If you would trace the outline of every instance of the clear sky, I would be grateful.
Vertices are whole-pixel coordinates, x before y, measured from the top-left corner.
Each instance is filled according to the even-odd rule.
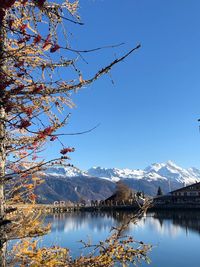
[[[69,25],[69,33],[71,33],[72,47],[80,49],[86,49],[125,42],[125,45],[119,48],[104,50],[84,56],[88,63],[81,61],[80,66],[83,71],[83,77],[88,78],[97,70],[139,43],[143,46],[122,63],[114,67],[110,74],[105,76],[90,86],[82,90],[72,97],[77,107],[71,111],[72,115],[69,125],[63,129],[63,132],[75,132],[89,129],[99,123],[101,124],[97,129],[90,133],[79,136],[66,137],[61,140],[67,145],[76,147],[76,152],[71,155],[73,164],[82,169],[86,169],[92,166],[127,168],[143,168],[154,162],[164,162],[170,159],[184,167],[196,166],[200,168],[200,134],[197,120],[200,116],[200,4],[200,0],[125,0],[80,0],[80,15],[85,26]]]

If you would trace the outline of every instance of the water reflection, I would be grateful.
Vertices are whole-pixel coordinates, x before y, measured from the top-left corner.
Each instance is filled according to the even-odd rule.
[[[197,233],[200,234],[200,212],[198,211],[192,210],[194,211],[188,210],[186,211],[173,211],[175,212],[168,211],[156,213],[153,216],[154,219],[159,221],[161,226],[163,225],[165,221],[170,220],[172,223],[174,228],[181,228],[185,229],[185,231],[187,234],[189,230]]]
[[[108,230],[115,224],[116,226],[115,220],[112,214],[98,213],[89,213],[79,212],[81,213],[60,214],[55,215],[47,217],[46,221],[51,223],[52,227],[52,231],[68,232],[72,231],[76,231],[86,229],[88,228],[95,232],[109,231]]]
[[[199,249],[200,239],[200,212],[196,211],[164,211],[160,212],[149,212],[135,224],[130,224],[126,234],[132,235],[135,239],[139,241],[141,240],[148,244],[153,244],[153,249],[150,255],[152,262],[150,265],[142,264],[141,267],[153,267],[157,266],[168,267],[189,267],[199,267],[200,257]],[[112,226],[116,226],[125,221],[129,216],[133,216],[135,213],[118,211],[113,211],[111,212],[95,212],[91,213],[87,212],[81,212],[65,214],[59,214],[47,217],[45,222],[50,222],[52,225],[52,231],[42,239],[42,245],[49,246],[54,245],[58,245],[69,248],[72,256],[75,257],[85,252],[81,250],[82,245],[76,241],[81,240],[87,241],[91,239],[91,243],[96,244],[101,240],[105,240],[108,236]]]
[[[87,212],[81,212],[66,214],[59,214],[47,217],[45,222],[50,222],[52,225],[52,232],[61,232],[68,233],[66,232],[87,231],[88,228],[93,232],[99,233],[104,232],[108,232],[112,226],[117,226],[128,218],[135,214],[131,212],[115,211],[110,212],[95,212],[91,213]],[[189,231],[193,231],[199,234],[200,232],[200,212],[196,211],[160,211],[158,212],[149,212],[135,224],[130,224],[128,232],[136,230],[138,228],[148,228],[159,233],[161,235],[166,235],[174,237],[180,234],[183,229],[187,235]]]

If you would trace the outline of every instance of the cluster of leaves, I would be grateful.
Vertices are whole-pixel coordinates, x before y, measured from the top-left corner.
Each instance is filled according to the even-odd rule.
[[[137,266],[143,261],[149,263],[148,253],[152,246],[137,241],[133,239],[133,237],[124,235],[125,232],[130,223],[136,223],[138,219],[142,216],[148,207],[150,203],[145,203],[141,210],[133,216],[127,218],[125,222],[121,226],[117,228],[113,228],[109,237],[105,241],[101,241],[96,245],[85,242],[81,240],[84,249],[89,247],[91,251],[88,255],[87,253],[74,259],[71,257],[68,249],[55,246],[50,248],[40,248],[37,244],[38,241],[27,239],[16,245],[13,250],[14,257],[10,256],[10,261],[11,267],[14,261],[16,265],[25,266],[32,266],[30,267],[39,266],[49,266],[54,267],[58,266],[62,267],[98,267],[129,266],[130,264]]]
[[[64,248],[56,247],[56,246],[49,248],[44,247],[40,249],[38,247],[38,241],[32,241],[28,239],[26,239],[17,244],[13,249],[13,253],[15,253],[15,256],[13,260],[11,258],[9,262],[8,261],[8,266],[18,265],[23,266],[51,266],[49,267],[58,266],[66,266],[66,263],[69,256],[68,251],[68,249]]]
[[[51,54],[57,52],[61,49],[68,51],[67,44],[62,48],[58,43],[59,36],[57,34],[58,30],[62,29],[62,18],[73,15],[74,19],[78,19],[76,12],[78,5],[78,1],[71,2],[66,0],[61,4],[48,1],[26,0],[7,0],[0,3],[0,26],[1,30],[0,35],[1,50],[0,61],[0,105],[4,112],[0,119],[5,128],[5,133],[6,153],[5,157],[9,159],[6,166],[7,174],[3,178],[5,182],[9,181],[13,178],[12,186],[13,190],[9,189],[9,198],[13,195],[13,191],[17,194],[20,186],[25,188],[19,192],[23,192],[27,195],[27,189],[32,189],[31,178],[35,172],[39,171],[44,164],[59,164],[66,160],[70,159],[67,154],[74,151],[74,148],[67,147],[61,142],[55,132],[68,122],[69,114],[59,119],[59,115],[64,110],[64,106],[73,107],[69,92],[74,90],[77,86],[81,88],[83,84],[75,80],[65,81],[57,79],[57,71],[61,68],[73,67],[74,63],[73,59],[69,60],[59,54],[52,58]],[[63,156],[48,162],[40,160],[38,154],[43,151],[43,147],[48,140],[52,142],[58,140],[61,146],[60,152]],[[30,190],[30,201],[35,200],[33,190]],[[31,161],[33,164],[24,170],[21,166],[26,165]],[[19,201],[21,198],[19,194],[12,199]],[[18,180],[17,185],[15,180],[16,176]]]
[[[79,257],[75,259],[72,259],[67,248],[56,247],[56,246],[49,248],[46,247],[40,248],[37,245],[37,241],[25,240],[15,246],[13,250],[15,254],[14,261],[10,260],[10,265],[13,266],[13,263],[17,265],[34,267],[35,266],[46,266],[57,267],[55,266],[72,267],[111,267],[115,266],[115,263],[119,265],[120,264],[124,266],[129,266],[129,264],[134,264],[135,266],[143,261],[149,263],[149,259],[147,255],[151,247],[142,243],[143,242],[137,242],[139,247],[135,247],[136,241],[133,240],[132,237],[127,237],[129,238],[118,241],[109,239],[95,246],[97,248],[101,247],[97,256],[93,255],[92,253],[88,255]]]

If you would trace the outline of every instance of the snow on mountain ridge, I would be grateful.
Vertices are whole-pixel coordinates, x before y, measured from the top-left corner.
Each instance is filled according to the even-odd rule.
[[[200,171],[196,168],[183,169],[171,161],[167,161],[166,163],[154,163],[147,167],[143,170],[137,169],[138,170],[126,169],[118,169],[114,168],[112,169],[97,167],[92,168],[87,171],[87,175],[92,175],[101,178],[106,178],[112,180],[113,180],[113,177],[121,179],[125,178],[136,179],[142,179],[150,181],[161,180],[167,180],[176,181],[183,184],[189,184],[197,182],[195,181],[200,181]]]
[[[142,170],[133,170],[125,168],[126,169],[110,168],[106,168],[96,167],[92,167],[94,168],[90,168],[87,172],[87,174],[98,177],[104,177],[111,178],[115,177],[122,178],[132,178],[136,176],[142,178],[144,171]]]
[[[164,181],[168,180],[171,181],[175,181],[186,185],[187,184],[195,183],[196,181],[200,181],[200,170],[196,168],[185,169],[178,166],[172,161],[169,161],[165,163],[154,163],[143,170],[139,169],[130,169],[126,168],[122,169],[116,168],[110,168],[94,167],[84,172],[75,168],[62,166],[53,166],[44,171],[45,176],[59,177],[68,178],[72,177],[83,176],[96,177],[108,180],[114,182],[125,179],[131,179],[138,180],[142,179],[150,182],[153,181]]]
[[[59,165],[55,165],[55,166],[50,167],[45,170],[44,173],[45,176],[55,176],[53,177],[57,176],[65,178],[66,177],[71,177],[82,176],[82,175],[86,176],[87,174],[84,172],[80,170],[73,167],[67,167]]]

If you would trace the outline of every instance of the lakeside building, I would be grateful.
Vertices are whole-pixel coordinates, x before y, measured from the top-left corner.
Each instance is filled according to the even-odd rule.
[[[154,198],[154,205],[157,207],[161,207],[164,205],[168,205],[175,206],[179,204],[184,205],[188,205],[196,207],[200,207],[200,182],[196,182],[196,183],[186,186],[170,192],[166,195],[160,196],[158,196]]]

